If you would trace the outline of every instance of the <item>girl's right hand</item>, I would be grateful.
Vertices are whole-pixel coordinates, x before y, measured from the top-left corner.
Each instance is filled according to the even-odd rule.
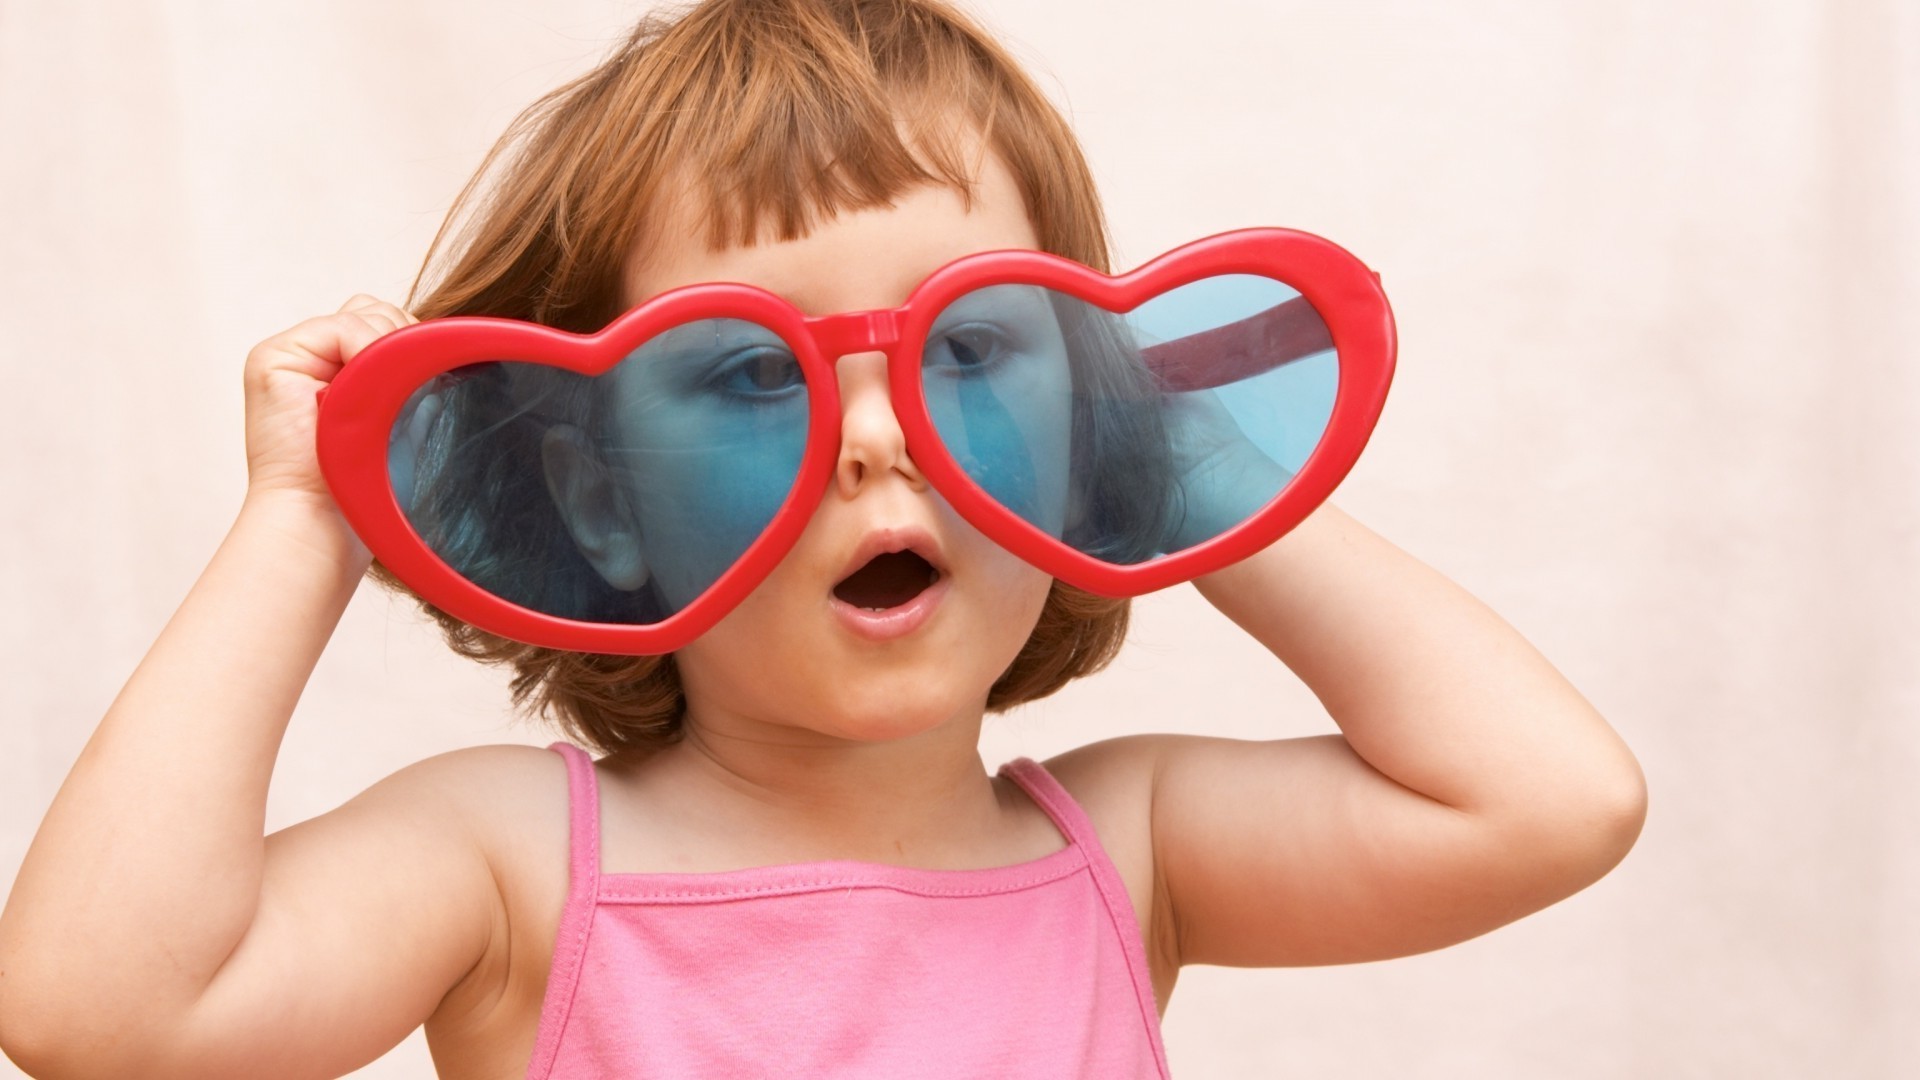
[[[319,469],[316,450],[317,392],[329,384],[352,358],[379,337],[419,320],[395,305],[361,293],[350,298],[335,314],[308,319],[256,345],[246,357],[244,375],[249,503],[289,500],[306,508],[318,510],[326,521],[338,524],[342,541],[365,562],[371,559],[342,518]]]

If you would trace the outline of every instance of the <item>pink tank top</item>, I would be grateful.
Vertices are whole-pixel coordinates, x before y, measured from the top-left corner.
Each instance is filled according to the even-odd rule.
[[[529,1080],[795,1078],[1036,1078],[1165,1079],[1168,1074],[1149,969],[1130,898],[1083,810],[1040,764],[1022,756],[1001,768],[1043,809],[1067,839],[1067,847],[1028,863],[983,869],[937,870],[838,860],[707,873],[601,874],[597,782],[590,757],[576,746],[553,743],[567,762],[571,816],[571,874],[528,1074]]]

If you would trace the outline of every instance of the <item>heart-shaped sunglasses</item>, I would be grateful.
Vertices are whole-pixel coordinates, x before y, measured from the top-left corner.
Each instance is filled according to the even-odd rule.
[[[807,317],[775,293],[736,283],[699,284],[659,294],[588,336],[509,319],[454,316],[402,328],[370,344],[322,393],[317,439],[322,473],[350,525],[392,574],[447,614],[512,640],[561,649],[620,654],[669,653],[710,628],[765,578],[794,543],[829,485],[842,443],[836,359],[855,352],[885,351],[891,401],[912,460],[961,516],[1007,550],[1056,578],[1104,596],[1135,596],[1219,569],[1270,544],[1320,506],[1357,460],[1383,407],[1396,357],[1393,319],[1377,276],[1335,243],[1295,230],[1254,227],[1197,240],[1116,278],[1042,251],[994,251],[958,258],[927,277],[900,308]]]

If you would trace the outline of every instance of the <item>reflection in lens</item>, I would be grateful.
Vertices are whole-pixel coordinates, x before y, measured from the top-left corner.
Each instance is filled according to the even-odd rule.
[[[791,491],[805,446],[808,418],[806,381],[789,347],[771,331],[744,320],[711,319],[680,325],[651,339],[608,371],[592,377],[544,365],[502,360],[454,369],[417,391],[397,417],[389,442],[389,474],[396,498],[427,545],[462,576],[497,596],[542,613],[586,621],[649,625],[680,611],[716,581],[758,538]]]
[[[1169,290],[1128,313],[1118,313],[1041,286],[998,285],[964,294],[940,313],[926,339],[923,380],[928,408],[940,437],[962,470],[1000,505],[1078,550],[1111,563],[1131,564],[1200,544],[1246,520],[1274,498],[1317,446],[1330,420],[1339,369],[1324,322],[1297,291],[1272,278],[1222,274]]]

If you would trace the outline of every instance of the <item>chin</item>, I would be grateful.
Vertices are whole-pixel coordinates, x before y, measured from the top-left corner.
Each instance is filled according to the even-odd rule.
[[[843,679],[815,691],[812,726],[821,733],[862,742],[886,742],[923,734],[953,720],[985,696],[980,688],[950,684],[948,678],[930,679],[923,673],[902,672],[896,675]]]

